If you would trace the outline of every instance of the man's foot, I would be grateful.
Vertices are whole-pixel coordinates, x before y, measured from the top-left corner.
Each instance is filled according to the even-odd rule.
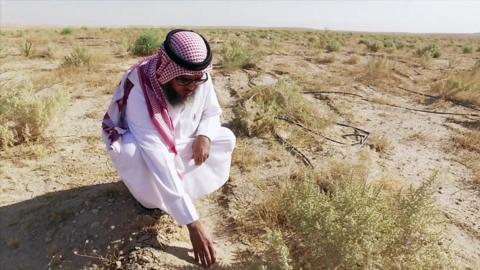
[[[142,210],[146,212],[152,213],[156,210],[160,210],[157,208],[149,208],[145,207],[140,203],[137,201],[136,202],[136,206]]]

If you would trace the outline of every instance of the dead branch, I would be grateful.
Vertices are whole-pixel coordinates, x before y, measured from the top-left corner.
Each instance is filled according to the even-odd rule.
[[[311,133],[319,136],[329,141],[340,144],[345,145],[346,145],[345,143],[337,141],[326,136],[303,125],[302,124],[288,118],[284,116],[279,116],[281,117],[276,117],[276,119],[282,120],[294,125],[295,125]]]
[[[304,91],[301,93],[306,94],[312,94],[316,95],[327,94],[340,94],[354,96],[358,97],[363,98],[363,96],[356,94],[347,92],[335,91]]]
[[[291,144],[289,143],[275,132],[274,135],[277,140],[283,145],[284,145],[289,152],[294,156],[302,160],[303,163],[307,166],[313,169],[314,167],[313,165],[306,155],[301,152],[301,151]]]
[[[399,89],[404,90],[408,92],[420,95],[425,97],[434,98],[439,98],[438,96],[434,96],[426,94],[412,90],[405,88],[401,86],[398,86]]]
[[[480,114],[459,113],[455,113],[443,112],[427,110],[412,108],[402,106],[394,104],[385,103],[381,103],[364,97],[360,95],[355,94],[351,94],[351,96],[353,96],[358,97],[367,102],[374,103],[387,106],[413,111],[427,113],[444,115],[448,115],[465,116],[480,117]],[[345,94],[342,92],[324,92],[321,94]],[[315,97],[317,98],[316,94]]]

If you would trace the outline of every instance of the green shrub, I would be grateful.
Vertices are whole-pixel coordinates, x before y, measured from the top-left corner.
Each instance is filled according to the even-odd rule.
[[[473,47],[470,45],[464,45],[462,51],[464,54],[471,53],[473,52]]]
[[[135,41],[133,45],[129,50],[133,55],[138,56],[145,56],[154,54],[158,51],[161,44],[161,42],[160,38],[158,34],[152,31],[148,31],[143,33],[135,40]]]
[[[383,47],[383,43],[377,40],[373,39],[361,39],[359,42],[359,44],[363,44],[366,45],[367,49],[372,52],[376,52],[378,51]]]
[[[254,67],[259,60],[260,55],[250,48],[246,46],[238,41],[234,39],[229,41],[230,42],[225,43],[221,50],[221,56],[222,60],[221,62],[222,66],[228,69],[249,68]]]
[[[427,180],[418,188],[411,188],[406,191],[394,194],[382,192],[381,187],[367,184],[364,179],[355,178],[353,172],[338,184],[333,191],[327,192],[320,186],[318,176],[311,172],[300,173],[289,179],[281,179],[280,189],[262,204],[259,211],[267,230],[277,230],[276,236],[267,238],[266,252],[261,254],[263,269],[442,269],[450,267],[445,245],[438,245],[443,238],[443,228],[439,213],[434,207],[433,190],[434,177]],[[272,254],[268,250],[278,250]],[[278,267],[280,261],[282,267]]]
[[[417,49],[416,51],[416,55],[420,57],[426,57],[439,58],[441,55],[440,51],[437,45],[435,44],[431,44],[421,48]]]
[[[44,133],[47,126],[56,120],[65,109],[68,103],[68,96],[63,93],[56,93],[51,95],[39,96],[34,93],[31,85],[26,82],[14,83],[16,82],[7,82],[0,85],[0,148],[24,142],[34,141],[40,138]]]
[[[71,28],[67,27],[68,28],[63,28],[60,32],[61,35],[68,35],[73,33],[73,30]]]
[[[327,52],[332,52],[339,51],[341,47],[341,46],[340,42],[335,39],[332,39],[328,40],[327,44],[325,48],[326,48]]]
[[[89,66],[90,64],[91,59],[91,55],[86,48],[82,47],[76,47],[70,54],[66,56],[64,56],[64,60],[62,64],[62,67],[72,67]]]

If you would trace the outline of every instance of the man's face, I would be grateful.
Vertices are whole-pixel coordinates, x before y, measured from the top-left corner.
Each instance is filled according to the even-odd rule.
[[[198,88],[198,85],[203,81],[201,80],[205,78],[205,74],[204,76],[200,75],[184,75],[175,78],[171,80],[171,86],[176,93],[184,100],[193,95],[194,93]]]

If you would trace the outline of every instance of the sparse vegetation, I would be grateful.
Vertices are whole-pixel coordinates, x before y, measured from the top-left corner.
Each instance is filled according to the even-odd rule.
[[[391,152],[392,148],[392,144],[391,143],[387,137],[383,135],[377,135],[375,134],[369,137],[369,145],[370,147],[381,155],[387,155]]]
[[[67,106],[68,98],[64,93],[57,93],[50,95],[42,96],[38,96],[34,93],[31,85],[26,82],[7,82],[0,85],[0,148],[14,145],[19,143],[38,140],[44,133],[46,128],[55,121],[60,114]]]
[[[480,105],[480,61],[477,61],[473,68],[469,71],[458,74],[452,75],[445,79],[437,83],[432,85],[432,92],[438,94],[444,99],[472,104]]]
[[[320,130],[329,124],[328,120],[322,118],[312,103],[309,102],[301,95],[299,87],[290,82],[282,81],[272,86],[258,87],[247,92],[234,110],[235,116],[234,122],[238,133],[250,136],[270,134],[278,124],[278,117],[287,117],[292,120],[310,127],[315,130]]]
[[[26,39],[22,45],[22,54],[27,58],[31,56],[33,51],[32,50],[33,43],[31,41],[27,39],[27,41]]]
[[[68,55],[64,57],[64,60],[62,64],[62,67],[72,67],[89,66],[91,61],[91,55],[87,49],[83,47],[77,47]]]
[[[267,269],[353,269],[358,268],[370,269],[374,268],[387,269],[397,268],[408,269],[441,269],[448,265],[448,258],[445,254],[446,248],[437,244],[443,239],[439,213],[433,206],[434,177],[427,180],[417,189],[413,188],[393,196],[382,193],[380,188],[367,184],[364,179],[357,178],[352,170],[346,177],[346,181],[341,185],[333,183],[336,187],[334,192],[325,191],[319,184],[322,180],[314,173],[309,172],[294,174],[288,179],[282,179],[283,184],[265,202],[261,204],[256,212],[266,229],[274,233],[267,238],[266,251],[256,263],[262,265]],[[282,264],[282,268],[272,268]]]
[[[477,38],[421,35],[397,35],[319,31],[255,29],[201,29],[214,52],[214,84],[223,112],[222,118],[237,136],[229,183],[198,206],[201,213],[217,213],[206,217],[217,228],[227,228],[237,239],[216,230],[219,251],[220,269],[400,269],[456,269],[447,256],[459,261],[459,268],[475,268],[471,261],[479,258],[474,249],[480,241],[473,237],[464,246],[463,237],[477,236],[475,204],[479,202],[475,194],[480,184],[479,114],[478,63],[472,67],[478,57]],[[113,170],[97,128],[122,73],[139,59],[133,52],[137,41],[146,31],[160,38],[169,29],[147,28],[75,28],[60,36],[61,29],[10,29],[1,30],[0,61],[0,215],[19,208],[18,216],[0,229],[7,237],[0,246],[0,260],[14,268],[119,269],[136,267],[177,269],[183,267],[164,260],[164,245],[188,240],[188,235],[166,215],[163,224],[148,226],[160,220],[136,209],[132,198]],[[441,172],[434,198],[442,202],[439,206],[447,216],[447,242],[442,237],[443,222],[432,205],[433,180],[420,181],[439,167]],[[245,242],[248,259],[242,260],[234,245],[227,245],[231,240]],[[144,39],[137,48],[154,48],[147,55],[156,53],[158,46]],[[31,256],[40,246],[46,250],[43,258]],[[350,145],[365,137],[361,128],[370,133],[364,144]],[[23,49],[26,40],[31,42],[28,59]],[[105,194],[97,192],[105,185],[112,185]],[[442,54],[442,59],[434,60],[435,51]],[[462,53],[470,45],[473,52]],[[34,230],[42,237],[29,235]],[[65,114],[65,121],[55,122]],[[10,254],[20,254],[21,261]],[[98,199],[86,200],[92,194]],[[408,189],[413,182],[417,188]]]
[[[326,48],[327,52],[335,52],[340,50],[341,46],[340,42],[339,42],[335,39],[332,39],[328,40],[327,44],[325,48]]]
[[[369,59],[369,60],[366,67],[365,78],[369,80],[374,80],[387,79],[391,77],[392,73],[392,64],[389,60],[384,57],[373,57]]]
[[[254,67],[256,63],[260,60],[260,55],[254,52],[255,51],[234,39],[226,43],[221,50],[222,66],[228,69],[249,68]]]
[[[363,44],[366,45],[367,49],[372,52],[378,52],[383,46],[383,45],[380,41],[373,39],[361,39],[359,42],[359,44]]]
[[[420,57],[437,58],[439,58],[441,55],[440,50],[436,44],[431,44],[424,47],[420,48],[416,50],[416,55]]]
[[[155,54],[158,50],[161,43],[161,42],[160,38],[158,34],[152,31],[148,31],[143,33],[135,40],[135,41],[133,45],[129,50],[133,55],[138,56],[145,56]]]
[[[473,48],[472,46],[468,44],[469,45],[464,45],[462,49],[462,52],[465,54],[471,53],[473,52]]]
[[[63,28],[60,32],[61,35],[68,35],[73,33],[73,29],[68,27],[67,28]]]

